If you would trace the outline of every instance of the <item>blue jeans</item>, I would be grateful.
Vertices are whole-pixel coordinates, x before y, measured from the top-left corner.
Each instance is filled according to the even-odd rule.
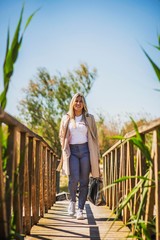
[[[70,154],[69,165],[70,170],[69,181],[69,189],[71,200],[71,201],[76,202],[76,196],[78,184],[79,182],[79,195],[78,208],[83,209],[84,209],[84,206],[87,199],[88,189],[89,180],[90,168],[91,170],[90,163],[90,157],[89,152],[88,143],[83,143],[85,144],[70,144],[71,156]]]

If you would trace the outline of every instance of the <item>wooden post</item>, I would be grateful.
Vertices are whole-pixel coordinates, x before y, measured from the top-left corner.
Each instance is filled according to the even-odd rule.
[[[20,134],[20,158],[19,171],[19,175],[20,197],[20,212],[21,216],[20,216],[22,224],[22,226],[23,228],[25,224],[24,221],[24,213],[23,215],[24,211],[24,170],[26,155],[26,133],[22,132]]]
[[[108,170],[107,175],[108,173],[108,183],[111,184],[111,170],[110,172],[111,164],[111,152],[108,156],[108,163],[107,161]],[[108,191],[108,205],[110,209],[111,207],[111,188],[109,188]]]
[[[29,158],[28,154],[29,150],[28,147],[29,149],[29,142],[27,140],[29,139],[26,139],[26,153],[24,167],[24,205],[25,221],[25,233],[28,234],[30,233],[31,225],[31,212],[30,195],[30,188],[29,186],[30,184],[29,179],[30,181],[29,172]]]
[[[44,163],[45,159],[43,157],[43,148],[42,143],[39,150],[39,173],[40,179],[39,177],[39,182],[40,190],[39,188],[40,200],[39,198],[40,202],[40,217],[43,217],[45,212],[44,203],[44,189],[43,191],[44,185]]]
[[[33,225],[32,220],[33,213],[32,198],[32,188],[34,173],[32,176],[34,164],[34,152],[33,141],[34,143],[33,137],[28,137],[28,165],[29,181],[29,198],[28,202],[29,201],[30,212],[31,216],[30,214],[31,222],[31,226]]]
[[[49,209],[50,209],[52,205],[51,198],[51,189],[52,191],[51,182],[51,152],[52,151],[48,150],[48,177],[49,181],[48,186],[49,186],[48,197],[48,205]]]
[[[55,154],[54,156],[53,169],[53,184],[54,182],[53,187],[53,203],[55,203],[56,199],[56,170],[57,162]]]
[[[48,186],[48,158],[47,149],[45,146],[43,150],[44,162],[44,196],[45,212],[49,211],[48,210],[48,189],[49,191]]]
[[[38,219],[37,221],[37,213],[36,209],[37,211],[36,204],[36,142],[33,138],[33,146],[32,159],[31,166],[32,164],[31,171],[31,197],[32,213],[32,225],[37,223]]]
[[[6,192],[5,197],[6,205],[7,217],[8,233],[10,233],[11,227],[11,220],[12,216],[11,211],[13,207],[13,188],[14,184],[15,166],[15,162],[16,144],[16,128],[12,126],[9,126],[8,132],[9,132],[7,147],[7,154],[8,160],[7,158],[6,176],[7,174],[6,183]]]
[[[106,160],[106,164],[107,172],[106,170],[107,183],[107,187],[110,183],[109,180],[110,178],[109,177],[110,169],[109,171],[110,167],[109,169],[110,165],[110,154],[108,154]],[[108,187],[107,190],[107,194],[106,192],[107,197],[106,198],[106,203],[108,207],[109,205],[109,195],[110,191]]]
[[[52,181],[51,179],[52,184],[51,182],[51,190],[52,188],[51,192],[52,204],[53,205],[55,201],[55,193],[56,183],[54,181],[54,163],[55,165],[54,160],[54,155],[55,154],[51,153],[51,177]]]
[[[114,183],[113,182],[113,178],[114,166],[113,162],[114,164],[114,151],[111,152],[110,167],[110,184]],[[110,209],[114,210],[113,209],[113,195],[114,195],[113,191],[114,187],[110,187],[110,192],[109,201],[109,205]]]
[[[41,144],[39,140],[36,140],[36,149],[35,164],[35,181],[36,199],[35,208],[36,212],[35,215],[36,221],[35,219],[36,223],[37,223],[39,219],[40,213],[39,198],[40,200],[40,175],[39,171],[40,163],[40,154]]]
[[[131,142],[127,141],[127,150],[126,167],[126,175],[127,177],[134,176],[135,173],[134,168],[134,155],[133,144]],[[126,180],[126,184],[125,195],[127,196],[132,189],[133,187],[133,179],[128,179]],[[124,213],[124,221],[126,224],[129,219],[129,208],[126,206]],[[129,204],[130,204],[131,210],[133,206],[133,201],[131,200]]]
[[[154,162],[154,166],[155,180],[155,199],[156,215],[156,240],[160,240],[160,128],[155,131],[154,132],[154,140],[156,147]]]
[[[15,168],[14,185],[14,191],[13,208],[14,216],[14,220],[16,227],[16,232],[21,233],[19,234],[23,233],[22,217],[20,197],[21,193],[20,194],[20,190],[19,173],[20,175],[19,171],[20,157],[18,153],[19,153],[17,147],[16,148],[15,157]],[[17,141],[16,145],[17,146],[19,142],[19,138],[20,134],[17,134],[17,138],[16,141]]]

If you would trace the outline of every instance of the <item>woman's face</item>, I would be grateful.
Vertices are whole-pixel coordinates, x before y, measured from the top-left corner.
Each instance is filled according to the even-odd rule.
[[[84,105],[82,99],[82,97],[80,96],[78,96],[75,101],[73,107],[74,111],[79,113],[83,113],[82,112]]]

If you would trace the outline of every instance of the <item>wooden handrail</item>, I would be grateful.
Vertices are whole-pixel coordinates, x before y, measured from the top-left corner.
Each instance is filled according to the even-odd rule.
[[[29,234],[32,225],[37,223],[40,217],[43,217],[44,213],[52,206],[55,201],[56,195],[56,168],[58,157],[54,154],[54,150],[49,145],[43,138],[32,131],[12,116],[0,109],[0,125],[2,132],[5,128],[8,136],[7,141],[7,147],[5,151],[6,158],[2,159],[4,156],[4,150],[2,155],[2,142],[0,142],[0,227],[0,233],[1,239],[5,239],[9,238],[13,226],[15,227],[15,231],[20,234]]]
[[[27,133],[28,138],[29,137],[33,137],[38,140],[39,140],[45,144],[52,152],[53,150],[45,140],[40,136],[32,131],[27,127],[16,119],[16,118],[12,116],[6,112],[4,112],[0,107],[0,122],[3,123],[4,123],[9,126],[13,126],[16,127],[17,131]],[[56,157],[58,157],[57,155]]]
[[[152,220],[155,216],[156,236],[156,240],[160,240],[160,175],[160,122],[160,118],[138,128],[138,130],[141,135],[142,139],[150,146],[150,151],[153,163],[153,165],[149,169],[144,155],[142,151],[138,148],[129,140],[136,135],[135,131],[128,133],[124,136],[124,139],[120,140],[116,143],[109,149],[103,154],[103,169],[104,191],[106,200],[106,204],[114,211],[119,205],[121,201],[125,199],[129,192],[131,192],[133,188],[139,184],[141,180],[135,176],[144,176],[147,170],[148,172],[150,181],[147,185],[152,185],[152,187],[148,187],[148,190],[145,205],[145,209],[143,209],[143,213],[141,215],[141,220],[143,219],[147,225],[149,220]],[[131,212],[136,215],[138,210],[139,205],[142,200],[141,190],[139,190],[130,201],[130,210],[127,206],[123,208],[121,215],[125,224],[129,220],[131,216]],[[112,183],[116,180],[125,176],[128,177],[132,177],[134,178],[129,178],[114,185]],[[146,239],[144,235],[141,235],[142,239]],[[134,226],[131,227],[134,233]],[[153,180],[155,184],[153,188]]]
[[[145,134],[152,131],[158,126],[160,126],[160,118],[156,119],[144,125],[139,127],[138,130],[139,133],[141,133]],[[132,131],[125,134],[124,139],[118,141],[110,148],[104,153],[102,157],[106,157],[104,156],[106,155],[110,152],[117,147],[124,141],[126,141],[126,139],[130,139],[130,138],[135,136],[136,134],[135,130]]]

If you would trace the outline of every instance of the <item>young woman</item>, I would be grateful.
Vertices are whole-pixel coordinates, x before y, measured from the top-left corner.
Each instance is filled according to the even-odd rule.
[[[97,132],[96,124],[93,115],[89,114],[84,96],[80,93],[76,93],[73,97],[70,103],[69,110],[67,114],[62,117],[59,134],[62,148],[62,173],[69,176],[69,183],[70,201],[68,209],[68,212],[71,216],[75,214],[75,209],[77,188],[79,183],[79,194],[78,203],[77,220],[84,219],[83,212],[84,206],[87,199],[89,178],[90,172],[94,178],[98,178],[100,173],[99,170],[99,152]]]

